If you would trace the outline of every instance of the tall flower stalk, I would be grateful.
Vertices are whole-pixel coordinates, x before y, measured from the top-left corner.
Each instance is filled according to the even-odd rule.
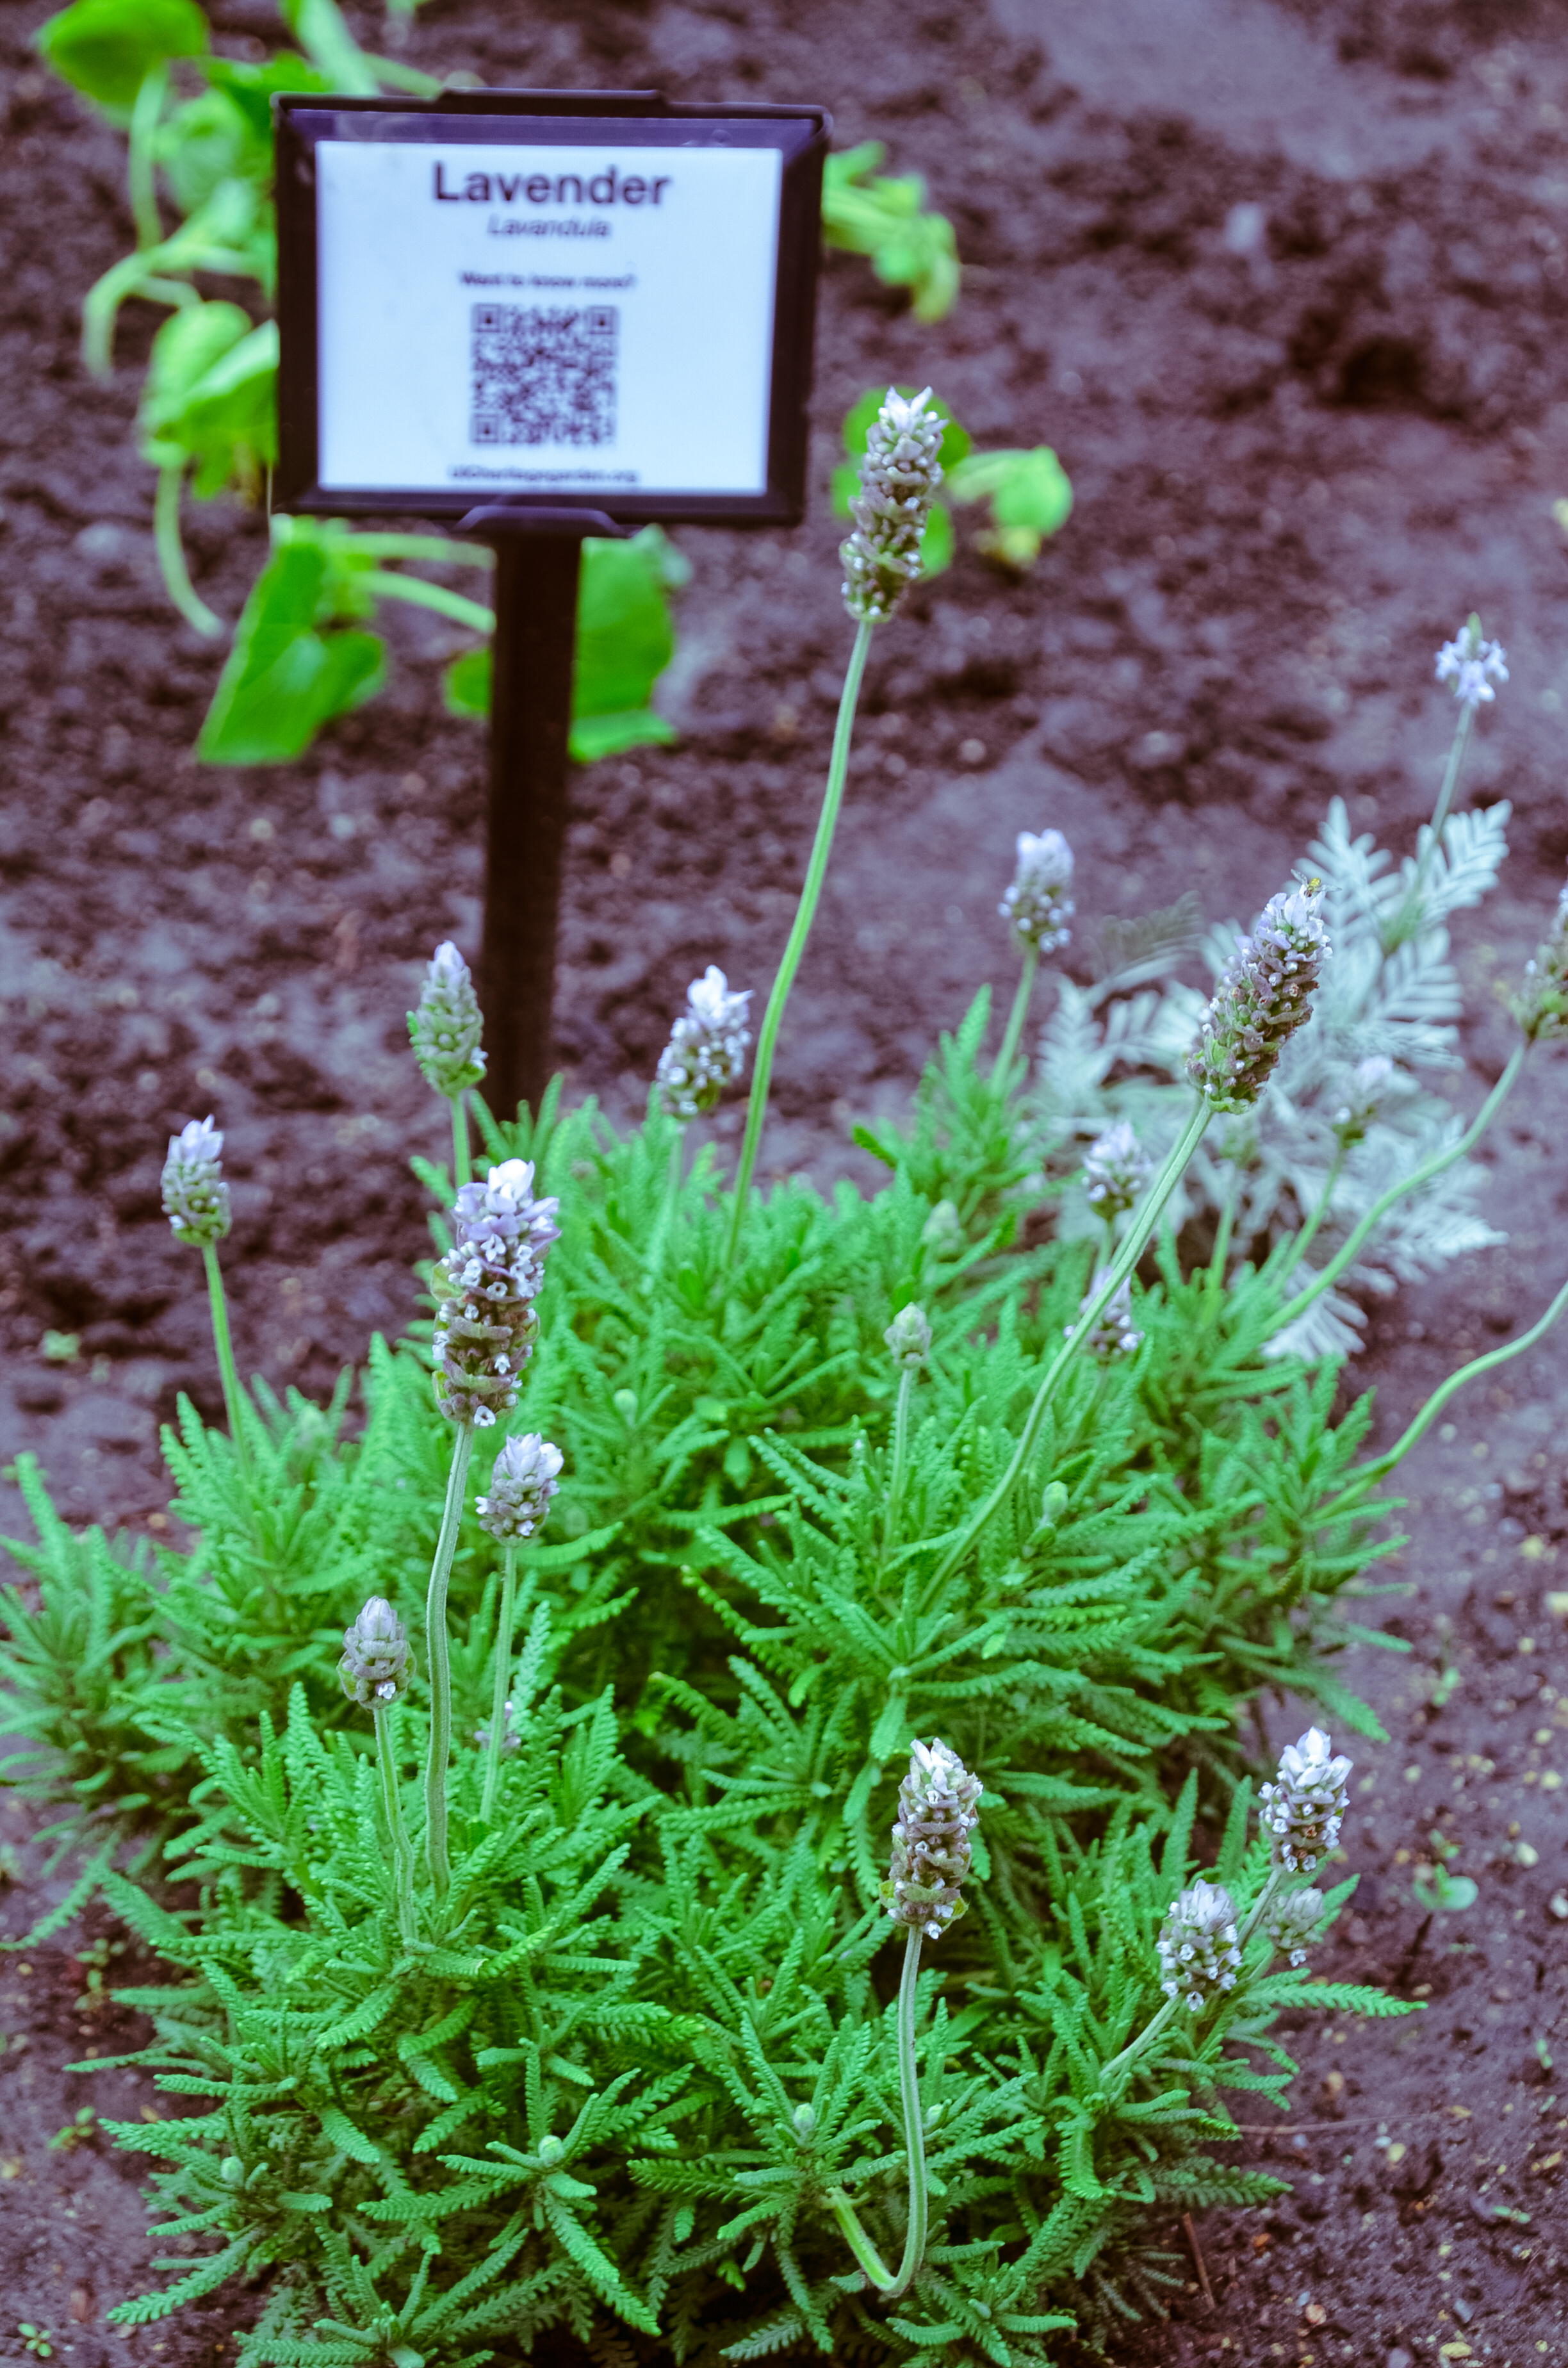
[[[345,1649],[337,1668],[346,1697],[372,1711],[383,1809],[392,1851],[399,1930],[405,1945],[416,1938],[414,1890],[414,1855],[403,1816],[391,1725],[392,1709],[407,1691],[416,1669],[405,1630],[392,1606],[382,1598],[370,1598],[344,1634]]]
[[[921,1308],[912,1304],[902,1309],[883,1334],[884,1340],[900,1375],[892,1428],[892,1452],[885,1515],[883,1547],[884,1556],[891,1556],[898,1544],[903,1497],[907,1472],[911,1404],[917,1377],[928,1360],[932,1339],[931,1326]]]
[[[451,1212],[453,1245],[434,1269],[437,1311],[433,1338],[436,1393],[442,1411],[455,1426],[451,1464],[426,1598],[426,1647],[430,1671],[431,1719],[426,1777],[426,1851],[432,1884],[438,1899],[449,1886],[447,1783],[451,1737],[451,1679],[446,1609],[475,1428],[488,1428],[517,1405],[522,1373],[540,1330],[533,1303],[543,1281],[543,1257],[559,1234],[556,1199],[535,1197],[533,1163],[512,1160],[490,1168],[486,1183],[471,1182],[459,1190]]]
[[[238,1463],[244,1468],[249,1461],[244,1425],[244,1402],[234,1361],[225,1294],[216,1245],[232,1230],[231,1194],[221,1167],[224,1136],[210,1117],[189,1122],[170,1141],[161,1180],[163,1208],[176,1240],[202,1250],[213,1338],[229,1430]]]
[[[1026,1021],[1040,961],[1069,944],[1071,933],[1067,926],[1075,909],[1070,892],[1075,860],[1063,834],[1050,828],[1041,834],[1021,833],[1017,836],[1015,875],[997,910],[1010,923],[1014,944],[1022,956],[1022,968],[1003,1039],[992,1074],[992,1087],[1003,1089],[1011,1074]]]
[[[535,1433],[506,1440],[496,1458],[488,1495],[476,1499],[475,1508],[483,1529],[504,1546],[504,1565],[496,1643],[491,1723],[485,1740],[486,1756],[480,1818],[488,1825],[493,1818],[503,1756],[512,1737],[509,1697],[516,1614],[516,1571],[517,1544],[534,1535],[544,1520],[564,1462],[560,1450]]]
[[[774,1056],[785,1010],[820,899],[841,806],[858,702],[874,628],[891,617],[921,570],[920,545],[928,518],[931,495],[943,478],[938,453],[945,422],[927,408],[931,389],[906,400],[891,388],[869,430],[858,492],[850,506],[856,528],[841,547],[844,602],[858,627],[840,700],[824,794],[802,893],[761,1025],[737,1174],[728,1253],[732,1268],[737,1259],[766,1115]]]
[[[1388,928],[1384,951],[1392,952],[1421,928],[1425,887],[1434,860],[1442,849],[1444,834],[1464,764],[1478,707],[1495,700],[1495,686],[1508,682],[1509,675],[1502,645],[1483,636],[1479,616],[1472,612],[1459,632],[1436,654],[1436,680],[1452,685],[1459,710],[1455,729],[1430,824],[1423,834],[1411,886]]]
[[[702,977],[688,985],[686,1009],[677,1016],[658,1063],[655,1081],[659,1102],[665,1115],[676,1122],[665,1192],[646,1260],[649,1275],[657,1271],[678,1201],[684,1167],[687,1128],[716,1107],[726,1087],[741,1076],[751,1038],[747,1023],[752,990],[732,990],[723,971],[710,963]]]
[[[890,2271],[843,2190],[830,2190],[827,2200],[862,2271],[885,2301],[895,2301],[908,2290],[923,2263],[928,2237],[929,2200],[915,2038],[918,1977],[922,1941],[936,1941],[967,1910],[960,1890],[971,1869],[971,1836],[979,1823],[978,1804],[983,1786],[947,1745],[937,1739],[929,1746],[915,1741],[908,1772],[902,1782],[889,1875],[881,1891],[889,1918],[905,1931],[905,1948],[897,2008],[896,2045],[908,2175],[908,2211],[904,2251],[898,2271]]]

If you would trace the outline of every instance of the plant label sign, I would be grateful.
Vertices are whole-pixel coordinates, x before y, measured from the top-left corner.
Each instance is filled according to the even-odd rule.
[[[821,181],[829,122],[820,108],[668,105],[655,94],[453,93],[426,104],[289,96],[278,99],[280,414],[278,506],[304,512],[455,517],[483,504],[601,511],[622,522],[793,520],[802,514]]]

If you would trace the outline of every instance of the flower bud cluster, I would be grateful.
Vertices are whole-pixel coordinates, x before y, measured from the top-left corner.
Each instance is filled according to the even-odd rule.
[[[1479,617],[1473,613],[1454,638],[1438,649],[1436,660],[1436,677],[1438,682],[1452,682],[1457,701],[1472,711],[1481,703],[1494,701],[1494,684],[1507,683],[1509,676],[1503,646],[1482,636]]]
[[[1341,1147],[1347,1150],[1362,1141],[1396,1075],[1393,1062],[1387,1055],[1374,1054],[1362,1059],[1351,1072],[1345,1100],[1331,1122]]]
[[[1560,895],[1552,933],[1526,965],[1524,987],[1513,999],[1513,1009],[1528,1040],[1548,1042],[1568,1035],[1568,890],[1566,886]]]
[[[502,1734],[499,1748],[503,1753],[519,1749],[522,1740],[522,1728],[515,1702],[509,1697],[504,1703]],[[474,1742],[483,1750],[488,1751],[492,1730],[490,1723],[486,1721],[474,1730]]]
[[[848,614],[858,621],[877,623],[891,618],[908,586],[922,574],[921,543],[927,522],[931,497],[943,477],[938,456],[945,429],[944,420],[926,408],[931,398],[930,387],[910,399],[891,388],[869,432],[866,453],[860,464],[860,491],[849,503],[856,528],[839,549],[846,577],[841,589]]]
[[[934,1205],[922,1228],[920,1241],[938,1258],[957,1258],[962,1254],[968,1244],[956,1204],[949,1199],[943,1198]]]
[[[916,1740],[912,1745],[910,1769],[900,1787],[899,1816],[892,1827],[892,1848],[889,1876],[880,1888],[890,1919],[934,1941],[966,1911],[960,1889],[971,1872],[971,1834],[978,1826],[982,1780],[967,1770],[952,1749],[938,1739],[928,1747]]]
[[[751,991],[730,991],[725,973],[710,964],[702,977],[687,986],[687,1009],[676,1019],[669,1041],[660,1057],[655,1076],[665,1113],[684,1123],[714,1109],[725,1087],[741,1075],[751,1037],[745,1025]]]
[[[451,1211],[454,1245],[434,1269],[433,1282],[438,1304],[432,1345],[436,1362],[435,1385],[441,1409],[449,1418],[486,1427],[517,1404],[520,1377],[537,1338],[538,1320],[533,1303],[542,1284],[544,1254],[559,1235],[557,1199],[533,1196],[534,1163],[513,1159],[490,1168],[486,1183],[472,1182],[460,1190]]]
[[[483,1078],[487,1059],[482,1046],[483,1019],[468,966],[454,943],[447,941],[438,946],[428,966],[416,1009],[406,1016],[415,1059],[428,1084],[438,1093],[451,1099]]]
[[[163,1207],[176,1238],[186,1245],[206,1247],[228,1235],[232,1223],[230,1190],[222,1175],[222,1134],[209,1118],[187,1122],[178,1135],[171,1137],[161,1180]]]
[[[1324,1908],[1324,1894],[1315,1888],[1307,1887],[1276,1897],[1267,1913],[1267,1930],[1273,1946],[1287,1956],[1291,1966],[1299,1968],[1307,1964],[1309,1948]]]
[[[1313,1726],[1282,1752],[1276,1780],[1260,1787],[1261,1824],[1272,1838],[1274,1862],[1294,1873],[1311,1874],[1335,1847],[1348,1803],[1346,1781],[1354,1764],[1346,1756],[1332,1756],[1329,1736]]]
[[[406,1694],[415,1673],[415,1663],[405,1629],[388,1600],[374,1596],[366,1602],[354,1622],[344,1632],[345,1650],[337,1668],[344,1694],[361,1707],[384,1708]]]
[[[1142,1149],[1131,1124],[1122,1120],[1105,1131],[1091,1144],[1085,1155],[1082,1172],[1086,1198],[1098,1215],[1109,1222],[1133,1205],[1150,1177],[1152,1163]]]
[[[1017,951],[1043,958],[1064,948],[1071,940],[1067,924],[1076,909],[1070,893],[1075,861],[1070,846],[1062,832],[1050,828],[1040,834],[1019,833],[1017,841],[1015,875],[997,910],[1010,924]]]
[[[1132,1355],[1141,1345],[1144,1335],[1132,1322],[1130,1278],[1123,1281],[1086,1334],[1083,1345],[1086,1350],[1103,1363],[1118,1356]],[[1106,1279],[1103,1270],[1096,1276],[1090,1290],[1080,1303],[1080,1319],[1088,1308]],[[1070,1324],[1062,1328],[1064,1339],[1073,1340],[1081,1326]]]
[[[1321,886],[1316,882],[1271,897],[1250,936],[1238,939],[1235,956],[1222,975],[1187,1061],[1187,1075],[1198,1090],[1220,1110],[1237,1113],[1256,1102],[1290,1035],[1307,1020],[1330,944],[1320,913]]]
[[[546,1517],[563,1463],[562,1451],[536,1433],[507,1439],[494,1460],[488,1494],[474,1500],[481,1526],[497,1542],[509,1543],[531,1536]]]
[[[1157,1943],[1163,1990],[1168,1998],[1181,1998],[1195,2013],[1217,1995],[1233,1988],[1241,1965],[1236,1911],[1228,1890],[1201,1878],[1179,1895],[1167,1912]]]
[[[883,1338],[896,1367],[901,1370],[918,1370],[927,1362],[932,1341],[932,1328],[923,1310],[913,1303],[903,1308],[884,1332]]]

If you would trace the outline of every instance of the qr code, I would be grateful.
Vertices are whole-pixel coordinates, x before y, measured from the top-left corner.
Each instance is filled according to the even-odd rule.
[[[543,307],[477,304],[472,311],[472,440],[477,444],[545,444],[601,445],[614,440],[616,420],[619,314],[616,306]]]

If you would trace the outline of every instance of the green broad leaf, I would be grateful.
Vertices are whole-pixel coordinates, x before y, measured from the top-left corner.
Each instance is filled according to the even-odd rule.
[[[1033,565],[1044,540],[1057,531],[1072,513],[1073,488],[1053,450],[1044,445],[1030,450],[971,454],[949,472],[949,490],[956,502],[966,503],[989,498],[994,524],[976,540],[985,554],[1020,571]]]
[[[149,373],[139,416],[144,458],[159,467],[184,461],[194,463],[194,491],[204,499],[232,486],[253,495],[258,491],[263,470],[276,459],[276,388],[279,334],[274,321],[254,326],[241,306],[215,301],[176,311],[154,337]]]
[[[127,125],[138,94],[147,74],[174,59],[202,57],[209,46],[209,29],[205,15],[193,0],[74,0],[74,5],[46,20],[34,36],[35,44],[52,69],[118,123]]]
[[[198,743],[198,755],[205,763],[250,764],[287,761],[301,754],[326,722],[360,705],[379,689],[385,676],[385,649],[380,637],[363,631],[325,631],[352,603],[352,589],[342,568],[335,571],[328,539],[301,521],[278,521],[287,528],[250,597]]]
[[[675,636],[665,595],[689,573],[682,556],[658,529],[649,529],[628,541],[588,539],[584,545],[570,749],[575,761],[585,763],[639,746],[674,743],[675,729],[646,704],[653,686],[675,652]],[[445,703],[453,714],[483,719],[491,712],[492,653],[485,647],[464,653],[449,666],[444,680]]]
[[[211,86],[222,94],[244,116],[251,134],[258,145],[265,144],[268,160],[268,180],[272,150],[272,97],[278,94],[326,92],[334,85],[318,68],[293,51],[282,51],[261,62],[253,63],[214,57],[206,58],[202,67]]]
[[[933,501],[920,548],[923,576],[931,577],[946,570],[952,561],[955,544],[955,531],[950,509],[939,498]]]
[[[866,256],[883,284],[909,286],[915,317],[927,323],[945,316],[959,294],[960,273],[954,231],[947,217],[925,210],[926,184],[919,175],[884,176],[876,172],[886,153],[881,142],[868,142],[825,160],[822,212],[824,243],[829,246]]]

